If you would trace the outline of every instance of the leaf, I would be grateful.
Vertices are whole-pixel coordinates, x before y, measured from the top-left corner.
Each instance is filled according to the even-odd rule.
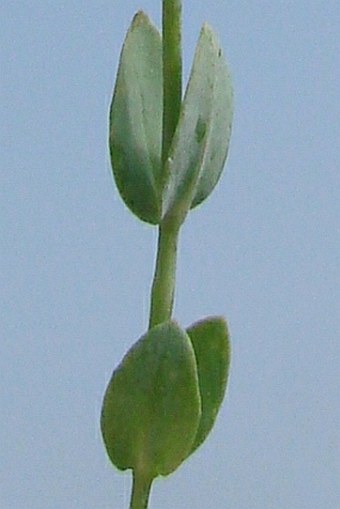
[[[231,115],[231,87],[228,73],[219,44],[211,28],[206,23],[202,28],[197,45],[191,73],[181,111],[178,125],[172,143],[167,161],[165,166],[162,208],[162,217],[173,217],[182,222],[191,206],[195,206],[208,196],[216,184],[224,164],[230,135]]]
[[[108,454],[112,462],[121,470],[131,468],[138,472],[143,472],[149,479],[161,475],[166,475],[174,471],[189,454],[196,434],[200,417],[200,401],[195,356],[191,342],[186,332],[173,322],[166,322],[153,328],[136,343],[127,354],[120,365],[114,372],[110,381],[104,398],[101,421],[101,429]]]
[[[112,101],[110,115],[110,132],[109,141],[112,167],[116,183],[119,191],[128,208],[141,219],[152,224],[158,224],[160,219],[160,200],[159,182],[161,170],[162,105],[162,44],[160,34],[144,13],[138,12],[135,16],[128,31],[121,54],[116,84]]]
[[[224,319],[220,317],[211,317],[193,324],[187,331],[193,345],[196,357],[202,408],[202,413],[196,437],[190,453],[194,452],[203,442],[211,430],[216,419],[218,411],[223,400],[227,383],[230,361],[230,347],[229,336],[226,323]]]
[[[192,208],[203,202],[211,193],[218,182],[224,167],[228,152],[231,134],[233,113],[233,92],[231,80],[227,65],[224,57],[222,51],[219,50],[216,74],[215,91],[215,95],[213,103],[213,110],[211,124],[211,128],[208,137],[206,149],[195,190],[195,194],[190,208]]]

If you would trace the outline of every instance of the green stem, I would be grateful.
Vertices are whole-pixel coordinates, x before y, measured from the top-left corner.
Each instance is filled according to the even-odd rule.
[[[177,250],[179,227],[175,227],[169,223],[162,223],[159,228],[158,248],[157,255],[155,273],[152,288],[151,297],[150,318],[149,327],[152,327],[170,319],[171,317],[173,305],[175,284],[176,264]]]
[[[150,492],[152,481],[151,477],[146,477],[141,474],[134,471],[133,474],[133,482],[131,498],[130,505],[130,509],[147,509]]]
[[[182,71],[181,38],[181,13],[182,11],[181,0],[163,0],[162,30],[163,40],[163,126],[162,149],[162,158],[163,164],[166,161],[171,143],[178,121],[180,111],[182,95]]]
[[[178,121],[180,111],[182,95],[182,67],[181,44],[181,0],[163,0],[162,30],[163,42],[163,119],[162,142],[162,162],[165,163]],[[150,328],[171,318],[174,297],[176,262],[179,227],[174,221],[162,221],[159,227],[158,247],[155,272],[152,288],[149,326]]]

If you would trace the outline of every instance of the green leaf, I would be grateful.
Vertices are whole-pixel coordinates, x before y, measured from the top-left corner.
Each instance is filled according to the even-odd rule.
[[[219,50],[217,64],[212,117],[211,124],[211,128],[209,133],[205,152],[199,176],[195,190],[195,194],[191,206],[192,208],[201,203],[209,196],[217,184],[223,170],[226,160],[228,152],[231,134],[233,111],[233,92],[231,79],[225,59],[221,50]]]
[[[200,446],[206,438],[213,426],[219,409],[224,397],[227,383],[230,361],[230,345],[227,325],[224,319],[220,317],[211,317],[193,324],[187,331],[192,342],[196,357],[202,408],[202,412],[198,430],[190,454]]]
[[[164,185],[162,207],[162,217],[170,216],[182,222],[191,206],[195,206],[208,196],[215,185],[223,168],[230,136],[231,116],[231,87],[228,73],[219,44],[211,28],[205,24],[202,28],[196,49],[194,60],[189,81],[181,110],[179,122],[174,136],[164,171]]]
[[[109,141],[112,167],[117,186],[122,197],[129,209],[141,219],[152,224],[159,224],[161,212],[159,182],[161,171],[162,106],[162,44],[160,34],[144,13],[139,12],[135,16],[129,29],[122,49],[116,83],[110,111],[110,134]]]
[[[201,407],[197,376],[196,359],[189,336],[173,322],[165,322],[153,328],[136,343],[127,354],[120,365],[114,372],[110,381],[104,398],[101,421],[101,429],[108,454],[112,462],[121,470],[131,468],[150,479],[160,475],[166,475],[174,471],[189,454],[196,434],[200,417]]]

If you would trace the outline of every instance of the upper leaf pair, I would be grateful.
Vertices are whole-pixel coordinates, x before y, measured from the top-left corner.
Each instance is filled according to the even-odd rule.
[[[162,40],[160,34],[144,13],[140,12],[135,16],[127,34],[121,54],[116,84],[110,112],[110,149],[113,172],[119,191],[129,209],[141,219],[152,224],[158,224],[168,215],[182,223],[189,209],[201,203],[213,190],[221,174],[228,151],[232,118],[232,90],[229,72],[216,37],[207,24],[203,26],[199,38],[189,81],[181,109],[179,121],[165,165],[161,163],[163,89],[162,62]]]

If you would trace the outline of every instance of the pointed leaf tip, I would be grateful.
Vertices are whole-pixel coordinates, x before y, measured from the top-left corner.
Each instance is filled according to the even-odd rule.
[[[161,37],[158,31],[151,23],[147,15],[140,11],[134,17],[125,39],[121,54],[115,88],[110,111],[109,142],[113,174],[119,191],[128,208],[141,219],[152,224],[159,224],[161,212],[159,183],[161,167],[162,97],[162,46]]]
[[[165,180],[163,193],[162,210],[163,217],[169,215],[178,217],[179,221],[183,221],[189,209],[194,207],[207,198],[216,186],[224,166],[228,150],[231,131],[232,115],[232,87],[229,72],[218,40],[210,26],[205,23],[201,30],[195,53],[194,61],[180,114],[178,125],[173,139],[165,169]]]

